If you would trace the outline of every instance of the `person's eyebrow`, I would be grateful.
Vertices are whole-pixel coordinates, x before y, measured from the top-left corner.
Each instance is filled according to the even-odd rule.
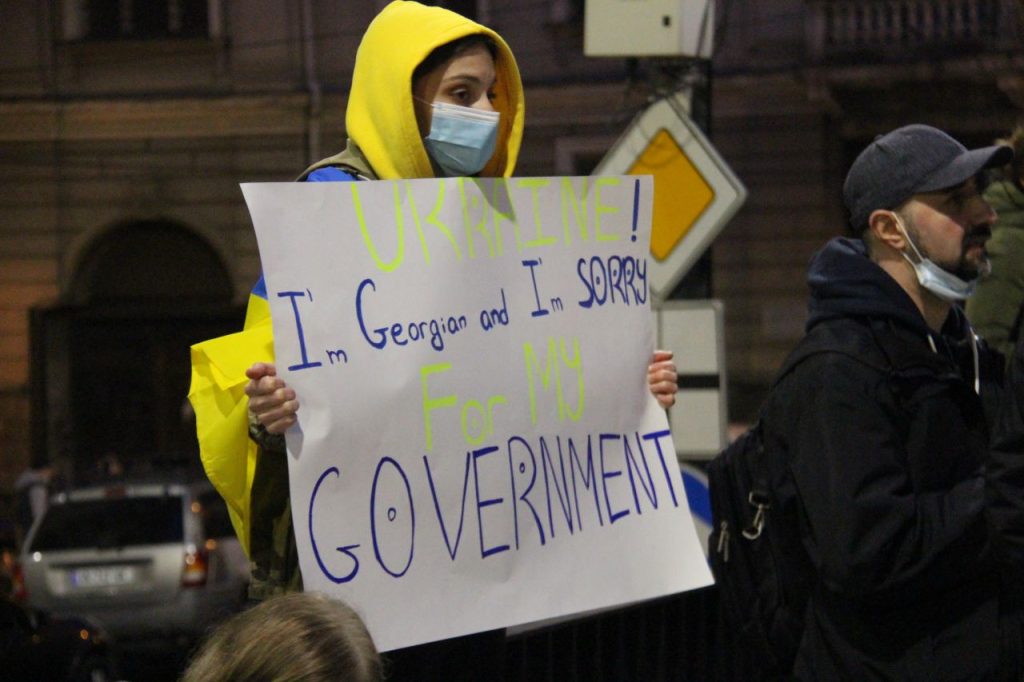
[[[472,82],[476,84],[483,85],[483,80],[474,75],[468,74],[455,74],[450,76],[443,78],[442,83],[452,82],[453,81]],[[492,82],[491,88],[497,79],[496,77]]]

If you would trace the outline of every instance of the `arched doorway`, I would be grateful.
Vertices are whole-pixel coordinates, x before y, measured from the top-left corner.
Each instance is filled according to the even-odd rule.
[[[199,467],[193,420],[186,399],[190,375],[189,346],[198,341],[239,329],[243,311],[232,305],[233,287],[225,265],[205,240],[180,225],[159,220],[121,224],[107,231],[83,252],[61,305],[34,312],[32,324],[33,346],[34,446],[38,458],[49,461],[60,458],[69,460],[76,483],[84,483],[98,474],[98,462],[113,454],[130,473],[151,469]]]

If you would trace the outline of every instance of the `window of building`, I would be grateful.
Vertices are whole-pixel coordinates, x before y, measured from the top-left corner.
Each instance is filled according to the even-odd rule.
[[[197,38],[209,36],[210,3],[218,0],[64,0],[63,37],[68,41],[144,40],[178,38]]]

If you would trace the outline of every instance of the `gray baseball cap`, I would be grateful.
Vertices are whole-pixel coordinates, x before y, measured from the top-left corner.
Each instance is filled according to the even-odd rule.
[[[850,225],[859,233],[868,226],[868,219],[873,210],[893,210],[916,194],[941,190],[959,185],[985,169],[1003,165],[1012,161],[1013,153],[1011,147],[999,145],[970,150],[949,135],[931,126],[916,124],[902,127],[876,138],[855,160],[848,173],[843,187],[844,201],[850,215]]]

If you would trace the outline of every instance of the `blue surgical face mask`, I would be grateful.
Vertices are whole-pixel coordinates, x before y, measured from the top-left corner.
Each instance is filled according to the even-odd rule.
[[[899,214],[893,213],[899,228],[906,238],[916,258],[912,259],[905,251],[902,255],[911,265],[921,286],[943,300],[950,303],[964,300],[973,295],[976,289],[978,278],[966,281],[938,265],[928,258],[924,257],[905,228]],[[987,268],[987,261],[983,264],[982,269]]]
[[[475,175],[481,171],[493,155],[497,140],[499,113],[485,111],[457,105],[436,102],[431,104],[432,110],[431,131],[424,139],[425,149],[445,175],[450,177]]]

